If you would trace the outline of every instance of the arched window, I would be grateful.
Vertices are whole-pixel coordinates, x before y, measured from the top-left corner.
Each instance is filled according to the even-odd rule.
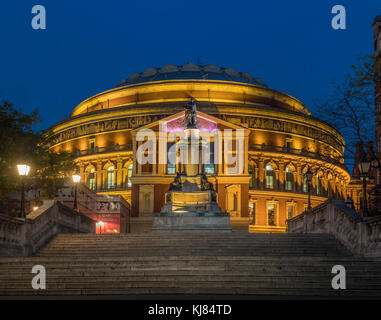
[[[308,189],[307,183],[308,185],[307,178],[306,174],[303,174],[303,178],[302,191],[305,193],[307,193],[307,187]]]
[[[248,167],[248,172],[250,176],[249,184],[249,188],[253,188],[253,174],[254,172],[253,167],[254,166],[250,165]]]
[[[271,189],[275,188],[274,187],[274,171],[271,165],[267,165],[266,168],[266,188]]]
[[[131,177],[132,175],[133,164],[132,163],[128,166],[127,177],[127,187],[130,187],[128,188],[132,187]]]
[[[293,188],[293,175],[292,171],[288,166],[286,169],[286,175],[285,188],[287,191],[291,191]]]
[[[111,189],[115,188],[115,171],[114,166],[110,166],[107,170],[107,189]]]
[[[93,167],[90,171],[88,178],[88,185],[91,190],[95,190],[95,170]]]
[[[321,184],[319,175],[317,173],[316,178],[316,194],[319,195],[321,194]]]

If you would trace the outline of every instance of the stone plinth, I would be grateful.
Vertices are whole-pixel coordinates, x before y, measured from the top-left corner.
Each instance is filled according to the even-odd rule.
[[[232,230],[230,223],[230,217],[228,213],[203,212],[188,212],[183,214],[169,213],[159,213],[155,215],[152,227],[152,231],[213,231],[231,232]]]

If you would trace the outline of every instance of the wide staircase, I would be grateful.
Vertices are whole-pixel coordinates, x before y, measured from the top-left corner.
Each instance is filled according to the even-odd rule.
[[[0,258],[0,296],[70,296],[85,295],[100,296],[109,295],[126,297],[140,295],[158,296],[207,295],[211,297],[220,297],[224,295],[281,296],[340,297],[347,296],[362,297],[381,297],[381,260],[360,258],[355,258],[333,238],[327,235],[313,234],[251,234],[239,232],[227,233],[161,233],[104,235],[84,234],[60,234],[34,257],[26,258]],[[32,290],[31,281],[34,276],[31,272],[33,265],[43,265],[46,269],[46,290]],[[346,290],[332,290],[331,281],[334,276],[331,272],[333,265],[343,265],[346,269]]]

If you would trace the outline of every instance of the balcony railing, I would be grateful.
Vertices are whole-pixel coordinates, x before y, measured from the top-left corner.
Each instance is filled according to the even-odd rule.
[[[132,144],[126,144],[120,145],[116,144],[118,145],[101,147],[96,147],[84,150],[79,150],[75,151],[75,155],[78,157],[89,155],[97,154],[114,152],[127,151],[132,151]]]
[[[283,153],[295,155],[299,155],[305,157],[316,159],[331,163],[336,165],[347,171],[348,170],[343,163],[342,158],[330,156],[327,156],[317,152],[311,152],[304,149],[298,149],[285,147],[276,146],[261,144],[249,144],[249,150],[252,151],[273,152],[278,153]]]

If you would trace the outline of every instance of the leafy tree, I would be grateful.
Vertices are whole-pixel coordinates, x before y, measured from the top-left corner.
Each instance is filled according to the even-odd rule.
[[[16,165],[22,163],[26,163],[31,166],[31,171],[26,181],[27,188],[31,187],[42,190],[41,196],[52,197],[63,184],[63,177],[75,168],[72,155],[66,152],[58,153],[54,153],[48,149],[47,140],[48,135],[33,130],[33,126],[41,121],[37,111],[36,110],[29,114],[25,114],[15,108],[10,102],[4,101],[0,106],[0,199],[19,188],[20,184],[20,178],[17,171]]]
[[[372,56],[367,55],[357,57],[357,63],[350,67],[350,71],[341,82],[334,80],[332,84],[332,91],[330,95],[321,99],[316,100],[314,108],[319,111],[319,116],[335,127],[343,135],[346,145],[345,158],[353,161],[357,142],[367,143],[369,141],[374,139],[375,122],[374,121],[374,60]]]

